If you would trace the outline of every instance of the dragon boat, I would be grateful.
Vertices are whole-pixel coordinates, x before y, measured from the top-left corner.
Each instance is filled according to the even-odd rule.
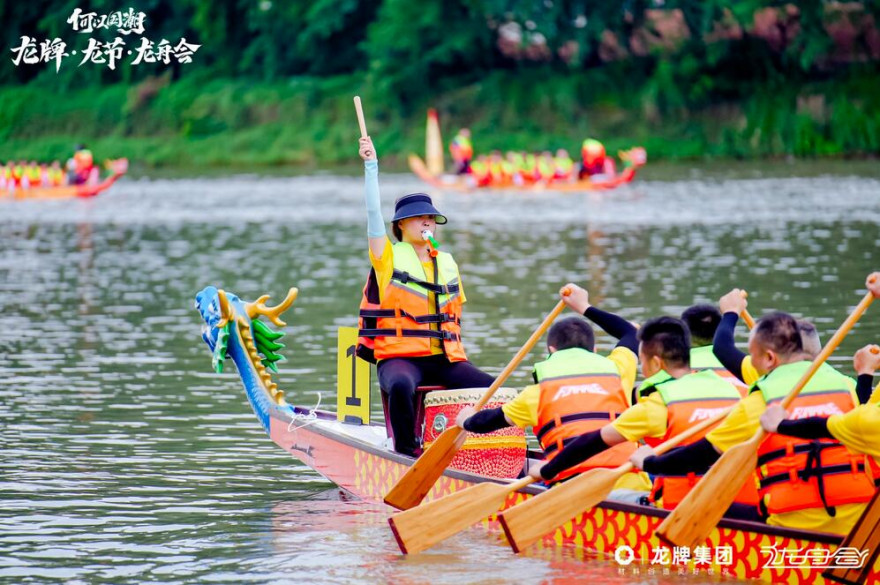
[[[428,111],[427,123],[425,160],[413,153],[408,156],[408,164],[411,171],[423,181],[435,188],[461,192],[484,191],[504,191],[535,192],[552,191],[575,192],[610,190],[633,181],[639,168],[645,165],[647,161],[646,150],[642,147],[636,147],[617,153],[624,165],[623,171],[612,177],[605,176],[582,180],[555,180],[548,182],[542,181],[518,185],[512,184],[476,186],[468,175],[449,175],[443,173],[443,145],[436,111],[432,109]]]
[[[204,322],[203,337],[211,350],[214,369],[220,372],[227,357],[235,364],[247,397],[263,429],[277,445],[350,494],[368,501],[379,502],[415,460],[390,450],[385,425],[349,423],[337,413],[288,404],[272,375],[277,369],[282,334],[258,318],[262,316],[282,328],[281,314],[293,304],[298,292],[292,288],[279,306],[267,307],[265,295],[250,303],[234,295],[210,286],[197,293],[195,305]],[[775,583],[809,584],[828,583],[822,572],[829,567],[853,567],[865,558],[860,551],[839,547],[843,539],[835,535],[774,527],[758,523],[723,519],[703,544],[690,551],[668,548],[653,533],[668,512],[652,507],[606,501],[576,517],[538,542],[528,554],[546,556],[564,552],[564,558],[607,558],[621,576],[704,574],[744,580],[757,580]],[[448,468],[425,498],[429,501],[483,482],[504,483],[508,481]],[[509,495],[500,510],[506,509],[543,492],[547,488],[531,485]],[[875,563],[864,580],[842,581],[852,583],[880,583],[880,563]],[[493,515],[481,524],[502,539],[500,525]],[[389,530],[389,547],[394,540]]]
[[[0,190],[0,199],[54,199],[87,198],[93,197],[108,189],[121,177],[126,174],[128,167],[128,160],[123,158],[107,162],[107,167],[111,170],[111,174],[97,185],[67,185],[52,187],[17,188],[13,190]]]

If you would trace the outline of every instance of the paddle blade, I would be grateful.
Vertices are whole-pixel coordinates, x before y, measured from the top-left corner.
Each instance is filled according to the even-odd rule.
[[[519,553],[548,533],[605,499],[623,473],[618,469],[604,469],[600,468],[588,471],[577,477],[553,488],[538,496],[531,498],[499,515],[499,519],[513,551]]]
[[[401,510],[407,510],[418,505],[429,491],[436,481],[443,473],[464,442],[466,435],[460,427],[454,426],[446,429],[437,439],[406,472],[383,498],[385,503]]]
[[[664,520],[656,530],[656,534],[663,540],[675,546],[686,546],[692,549],[702,544],[734,500],[744,483],[751,477],[757,465],[757,447],[760,440],[752,439],[728,449],[708,472]],[[757,433],[755,438],[762,439],[764,433]]]
[[[865,583],[878,557],[880,550],[880,490],[878,490],[855,526],[839,548],[852,548],[860,551],[868,551],[861,567],[835,567],[827,570],[822,574],[826,579],[848,584],[857,585]]]
[[[481,483],[466,489],[391,516],[389,522],[401,551],[405,554],[415,554],[427,549],[457,533],[497,511],[504,502],[507,495],[513,489],[510,484]]]

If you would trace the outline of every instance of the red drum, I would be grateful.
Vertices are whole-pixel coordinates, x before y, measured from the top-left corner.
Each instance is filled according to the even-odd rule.
[[[467,439],[450,464],[451,468],[497,478],[516,478],[523,469],[526,456],[526,441],[524,431],[515,426],[484,434],[468,434]],[[453,426],[457,415],[462,408],[477,403],[485,392],[485,388],[432,391],[425,395],[425,423],[423,437],[426,450],[446,428]],[[513,399],[518,393],[512,388],[499,388],[484,408],[496,408]]]

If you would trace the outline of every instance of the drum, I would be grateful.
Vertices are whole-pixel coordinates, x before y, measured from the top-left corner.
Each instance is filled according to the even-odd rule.
[[[523,429],[514,426],[485,434],[468,434],[466,441],[450,463],[450,468],[496,478],[516,478],[523,469],[526,456],[526,441]],[[423,436],[424,446],[426,450],[442,432],[455,424],[455,419],[460,410],[479,401],[485,392],[485,388],[445,390],[428,392],[425,396],[425,422]],[[499,388],[484,408],[496,408],[513,399],[517,394],[516,390],[509,388]]]

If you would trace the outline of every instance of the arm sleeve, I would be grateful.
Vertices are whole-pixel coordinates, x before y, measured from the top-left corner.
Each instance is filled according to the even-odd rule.
[[[607,444],[601,438],[600,429],[580,436],[566,446],[549,462],[541,470],[541,475],[546,480],[550,480],[560,473],[572,467],[609,448]]]
[[[704,474],[720,456],[711,443],[704,438],[689,445],[675,448],[661,455],[645,458],[644,463],[644,471],[653,475],[684,475],[691,473]]]
[[[601,310],[591,305],[584,313],[584,315],[607,333],[619,340],[617,347],[626,347],[632,350],[636,355],[638,352],[637,330],[634,326],[624,319],[616,315]]]
[[[867,404],[872,394],[873,375],[869,374],[860,374],[857,379],[856,391],[860,404]]]
[[[475,433],[487,433],[501,429],[510,426],[506,420],[503,410],[500,408],[483,409],[467,419],[464,423],[464,430]]]
[[[734,337],[734,330],[739,317],[735,312],[729,312],[724,314],[715,334],[713,341],[713,352],[723,366],[737,378],[743,382],[742,362],[747,355],[736,348]]]
[[[381,237],[386,235],[386,231],[383,219],[381,213],[381,207],[378,180],[378,160],[365,161],[365,198],[367,213],[367,234],[369,238]]]
[[[823,438],[832,439],[834,438],[828,429],[827,419],[822,417],[812,417],[808,418],[795,420],[781,420],[776,433],[809,440]]]

